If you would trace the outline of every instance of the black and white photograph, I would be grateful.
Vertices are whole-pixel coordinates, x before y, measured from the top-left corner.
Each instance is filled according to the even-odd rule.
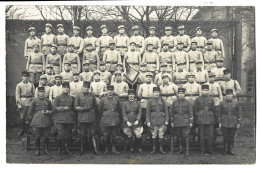
[[[212,2],[201,5],[180,5],[161,1],[160,5],[137,3],[132,4],[126,3],[91,3],[78,1],[73,3],[36,3],[5,3],[5,34],[5,47],[2,58],[5,58],[6,92],[5,120],[6,126],[5,132],[6,164],[137,164],[141,165],[158,164],[180,165],[201,164],[221,165],[228,164],[236,165],[245,164],[254,165],[256,161],[256,38],[255,34],[256,6],[216,5]]]

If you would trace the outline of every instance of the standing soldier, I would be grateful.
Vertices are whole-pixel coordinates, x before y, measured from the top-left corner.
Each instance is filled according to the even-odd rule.
[[[29,109],[29,117],[31,120],[32,118],[31,125],[35,134],[36,154],[35,153],[36,156],[40,155],[40,138],[43,137],[44,139],[44,152],[48,155],[50,155],[49,150],[48,152],[49,139],[48,137],[50,133],[51,127],[52,106],[51,101],[46,97],[45,96],[45,87],[38,87],[38,90],[39,96],[33,100]]]
[[[187,71],[189,71],[189,60],[188,53],[184,51],[183,50],[183,42],[178,42],[177,47],[177,51],[175,52],[173,52],[173,57],[175,61],[175,68],[177,68],[177,64],[180,63],[184,63],[185,65],[184,69]]]
[[[107,155],[109,151],[108,146],[109,142],[109,138],[111,139],[112,143],[112,153],[119,155],[121,153],[116,150],[116,136],[119,129],[120,123],[122,120],[122,110],[121,106],[120,101],[115,95],[114,97],[114,86],[108,85],[107,88],[108,92],[107,93],[101,100],[98,107],[98,111],[100,115],[101,120],[100,121],[100,125],[102,133],[104,136],[105,150],[104,155]]]
[[[218,67],[215,67],[215,68],[211,70],[211,73],[215,74],[216,78],[215,76],[215,81],[219,83],[220,84],[224,82],[224,72],[222,72],[226,69],[223,67],[223,62],[224,60],[220,58],[221,59],[217,59],[216,62],[216,66]]]
[[[47,80],[46,85],[51,87],[52,86],[55,84],[55,74],[53,70],[53,66],[51,64],[47,64],[49,65],[46,65],[46,74],[45,74],[47,78]]]
[[[189,137],[191,129],[193,125],[193,108],[191,104],[188,100],[185,99],[185,89],[183,88],[178,88],[178,99],[173,102],[172,105],[171,109],[170,116],[171,127],[175,127],[176,135],[177,133],[179,152],[178,150],[177,154],[181,154],[183,151],[183,145],[182,147],[183,137],[185,140],[186,147],[186,151],[185,155],[188,156],[189,154]]]
[[[148,45],[151,44],[153,48],[152,47],[152,51],[156,53],[156,54],[160,53],[161,49],[160,39],[159,38],[155,36],[156,28],[153,26],[149,28],[149,30],[150,36],[146,38],[145,37],[144,44],[144,48],[147,52],[148,50],[149,52]]]
[[[146,79],[146,75],[147,73],[146,69],[146,65],[147,64],[144,63],[140,64],[140,69],[139,74],[137,78],[137,82],[136,80],[137,84],[136,91],[138,92],[139,91],[139,87],[144,83],[145,83]]]
[[[93,45],[90,41],[86,41],[88,42],[85,42],[86,48],[83,54],[83,57],[82,62],[86,61],[87,60],[88,60],[90,65],[89,68],[90,66],[90,71],[92,71],[92,72],[98,69],[99,69],[99,65],[100,61],[98,54],[94,49],[93,51]]]
[[[223,59],[224,61],[225,59],[225,55],[224,46],[222,40],[217,37],[218,31],[217,29],[213,29],[211,30],[212,38],[211,38],[207,41],[212,41],[213,43],[213,49],[218,53],[218,57]]]
[[[147,52],[145,52],[143,56],[142,63],[146,63],[147,65],[147,71],[151,72],[153,74],[153,78],[159,71],[159,58],[156,52],[153,52],[153,44],[151,43],[147,43]]]
[[[85,39],[84,40],[85,46],[87,42],[90,42],[91,44],[91,50],[96,52],[97,53],[98,53],[97,44],[97,38],[92,35],[93,31],[93,30],[92,26],[88,26],[86,29],[86,33],[87,35]]]
[[[140,55],[142,55],[144,51],[144,36],[143,38],[140,34],[139,36],[139,27],[136,25],[132,27],[133,35],[130,39],[129,41],[131,42],[135,42],[136,44],[136,51],[140,52]]]
[[[199,138],[201,151],[201,155],[205,153],[205,136],[206,134],[207,142],[208,152],[212,154],[216,154],[213,150],[213,144],[214,128],[216,111],[215,108],[215,104],[213,98],[209,96],[209,85],[203,83],[202,88],[202,96],[199,96],[195,101],[194,106],[195,122],[198,126],[199,132]]]
[[[58,54],[57,53],[57,45],[55,44],[53,44],[51,49],[51,53],[47,55],[46,60],[46,65],[50,64],[54,67],[53,68],[55,74],[60,74],[62,71],[62,59],[60,55]]]
[[[108,50],[104,52],[103,61],[107,62],[106,63],[106,70],[110,72],[111,72],[112,75],[116,70],[116,66],[118,63],[122,63],[121,56],[120,57],[120,52],[116,50],[115,49],[115,43],[112,39],[109,43],[109,50]]]
[[[201,97],[201,86],[197,83],[195,81],[195,74],[193,73],[188,73],[187,76],[188,82],[182,86],[185,90],[185,99],[187,99],[190,103],[192,106],[193,107],[195,101],[200,95]]]
[[[74,97],[75,98],[79,93],[80,95],[83,85],[83,81],[79,81],[79,74],[78,72],[74,72],[73,75],[73,81],[72,81],[69,83],[70,87],[70,95]]]
[[[35,94],[35,90],[34,85],[30,82],[29,81],[29,74],[27,71],[23,71],[22,74],[22,82],[18,83],[16,87],[16,105],[18,106],[20,117],[22,121],[22,130],[18,135],[18,137],[21,137],[25,132],[27,135],[29,126],[28,114],[29,108],[31,104]]]
[[[71,71],[74,72],[80,72],[81,70],[80,58],[78,54],[74,52],[74,45],[71,43],[69,43],[68,48],[68,53],[67,53],[64,55],[62,68],[64,72],[64,64],[65,64],[64,62],[66,61],[70,62],[71,66]]]
[[[205,50],[205,48],[207,40],[204,36],[201,35],[203,35],[202,31],[203,31],[202,27],[197,27],[196,30],[196,36],[194,38],[193,37],[191,41],[196,42],[197,42],[197,50],[203,53]]]
[[[70,61],[66,60],[64,62],[64,68],[63,66],[64,70],[61,74],[62,78],[62,82],[69,82],[73,81],[73,72],[71,70],[71,65]]]
[[[172,34],[172,28],[170,26],[166,26],[168,27],[165,27],[165,36],[162,37],[160,41],[161,42],[161,46],[165,45],[163,44],[168,44],[169,46],[169,51],[172,52],[176,51],[176,46],[177,42],[174,36],[170,35]]]
[[[56,35],[57,49],[57,54],[61,56],[62,60],[63,58],[63,57],[67,52],[67,48],[69,41],[69,36],[64,33],[64,28],[63,24],[58,24],[57,27],[58,31],[58,35]]]
[[[191,49],[188,53],[189,63],[189,71],[192,72],[195,70],[196,70],[196,62],[198,61],[202,61],[203,63],[203,69],[204,67],[204,62],[202,54],[197,48],[197,43],[196,41],[192,41],[191,44]]]
[[[105,82],[108,86],[110,84],[112,75],[110,71],[109,73],[106,69],[106,62],[105,61],[101,61],[100,64],[100,71],[101,71],[100,75],[101,81]]]
[[[181,26],[178,26],[179,35],[176,36],[177,43],[181,42],[185,45],[183,47],[185,52],[188,52],[190,49],[191,41],[189,36],[184,34],[185,30],[183,29],[185,29],[184,25],[179,25]]]
[[[136,42],[132,41],[131,41],[129,45],[130,45],[130,50],[125,53],[125,56],[123,62],[124,70],[126,70],[126,67],[129,67],[137,71],[139,71],[139,65],[141,62],[141,57],[140,52],[136,51]]]
[[[90,72],[89,66],[89,62],[90,64],[89,60],[84,60],[83,63],[83,72],[79,74],[79,81],[83,81],[92,82],[93,80],[94,73],[91,71]]]
[[[97,39],[97,50],[98,48],[97,52],[99,52],[99,56],[101,61],[103,61],[104,52],[108,50],[109,48],[109,44],[113,38],[107,34],[108,30],[107,31],[107,26],[105,25],[103,25],[101,26],[102,36]]]
[[[45,26],[45,34],[41,36],[41,43],[40,47],[42,47],[42,50],[41,51],[45,57],[49,54],[51,53],[51,48],[53,44],[56,44],[56,39],[55,35],[51,33],[52,25],[48,23]]]
[[[74,53],[76,53],[79,57],[82,62],[82,60],[83,54],[82,54],[84,46],[84,42],[83,38],[82,38],[79,36],[80,32],[80,27],[78,26],[73,26],[73,35],[71,38],[70,36],[69,43],[70,44],[74,46]],[[80,73],[80,70],[79,71]]]
[[[96,100],[93,94],[89,92],[90,84],[90,82],[88,82],[84,81],[82,91],[82,93],[78,94],[75,99],[75,103],[74,105],[75,109],[78,113],[78,115],[77,120],[79,124],[80,144],[80,155],[83,155],[84,153],[85,148],[84,143],[86,135],[88,135],[88,137],[91,137],[94,149],[94,153],[99,156],[99,153],[97,149],[97,143],[96,139],[97,129],[98,116],[97,111],[97,105]]]
[[[232,89],[226,89],[226,99],[222,102],[220,103],[219,110],[219,127],[221,128],[224,140],[224,150],[223,154],[225,155],[228,154],[235,155],[234,150],[234,139],[237,129],[239,129],[241,125],[242,115],[241,107],[238,102],[234,100],[233,91]]]
[[[63,142],[65,147],[65,152],[68,154],[72,154],[69,150],[69,143],[73,126],[74,122],[74,110],[73,112],[74,106],[74,98],[69,94],[70,90],[70,87],[68,82],[64,82],[62,85],[62,94],[61,94],[54,99],[54,101],[53,105],[55,113],[54,114],[54,123],[56,128],[58,132],[57,140],[58,152],[58,156],[62,155],[61,154],[61,150],[62,144]]]
[[[62,76],[60,74],[56,74],[55,77],[55,85],[50,88],[50,92],[49,97],[50,100],[53,104],[54,99],[59,95],[62,93]]]
[[[121,73],[122,79],[122,80],[126,82],[127,81],[125,77],[125,74],[123,68],[123,64],[122,63],[118,63],[117,66],[117,70],[114,72],[118,72]],[[111,85],[114,81],[115,83],[115,76],[116,78],[115,74],[116,73],[114,73],[111,78],[110,83]]]
[[[163,83],[162,76],[162,75],[166,75],[164,74],[168,75],[169,81],[172,82],[172,77],[170,73],[167,73],[167,63],[165,62],[163,63],[161,63],[161,72],[157,74],[156,75],[154,81],[154,85],[155,83],[158,87],[159,86]]]
[[[36,88],[35,93],[35,98],[38,98],[39,96],[39,87],[40,87],[44,87],[44,93],[45,91],[44,96],[45,98],[49,98],[50,88],[51,87],[47,86],[47,76],[45,75],[41,75],[40,78],[40,84],[39,82],[40,86]]]
[[[196,83],[200,84],[201,85],[207,83],[205,82],[209,82],[208,71],[204,70],[204,67],[201,66],[203,66],[203,62],[199,60],[199,61],[196,62],[196,70],[193,71],[195,75],[195,79]]]
[[[172,77],[173,83],[174,83],[179,87],[180,87],[186,83],[187,83],[187,76],[188,72],[187,71],[183,69],[185,65],[185,63],[178,63],[177,65],[177,69],[178,69],[173,75],[173,79]]]
[[[152,134],[152,137],[153,149],[151,153],[151,154],[155,154],[156,153],[157,137],[159,137],[159,142],[158,140],[159,146],[159,152],[164,155],[166,154],[163,150],[163,144],[164,134],[166,130],[169,120],[168,108],[166,103],[160,96],[160,88],[158,87],[153,87],[153,97],[150,99],[149,100],[147,104],[146,115],[147,126],[149,127]]]
[[[45,63],[45,59],[44,55],[40,52],[39,51],[39,46],[38,44],[34,44],[33,46],[34,48],[34,52],[29,55],[28,58],[26,68],[26,70],[30,73],[31,81],[34,85],[34,86],[38,86],[39,81],[41,73],[42,74],[44,74],[45,68],[46,67]]]
[[[213,48],[212,43],[212,41],[208,41],[207,44],[207,49],[203,54],[204,64],[204,68],[205,70],[210,71],[216,67],[216,60],[218,57],[218,53],[211,48]]]
[[[25,44],[24,50],[24,54],[25,60],[27,60],[29,55],[32,53],[33,53],[33,46],[34,44],[38,44],[39,45],[39,49],[41,49],[41,40],[35,35],[36,33],[35,27],[29,27],[29,29],[30,37],[26,39]]]
[[[123,130],[124,132],[128,137],[129,142],[130,146],[130,153],[128,154],[132,155],[134,150],[133,145],[133,134],[135,135],[136,139],[137,146],[139,154],[143,155],[142,148],[142,141],[141,137],[143,130],[142,124],[141,121],[141,114],[142,116],[141,106],[139,102],[135,100],[135,90],[133,89],[129,89],[128,92],[128,99],[123,105],[123,109],[122,107],[123,113],[123,121],[124,119]]]
[[[115,45],[116,45],[116,49],[120,52],[121,60],[123,61],[126,51],[127,53],[129,42],[129,38],[125,33],[125,27],[122,25],[118,26],[118,28],[119,34],[114,37]]]
[[[162,52],[160,52],[158,56],[159,58],[160,63],[166,62],[167,64],[167,71],[168,73],[173,74],[174,71],[176,70],[175,65],[175,60],[173,56],[173,53],[169,51],[168,50],[168,45],[170,45],[166,42],[163,42],[162,45]]]
[[[233,91],[234,100],[238,101],[237,100],[237,96],[241,94],[242,91],[240,86],[237,80],[235,80],[231,79],[231,76],[230,69],[226,69],[222,72],[224,72],[224,82],[221,83],[220,86],[222,90],[223,96],[227,96],[226,95],[225,93],[227,89],[232,89]]]
[[[105,82],[101,81],[100,76],[101,72],[100,74],[100,71],[96,70],[94,73],[94,80],[90,85],[90,93],[91,91],[94,96],[95,94],[96,101],[98,105],[99,105],[101,97],[106,90],[107,86],[107,84]]]

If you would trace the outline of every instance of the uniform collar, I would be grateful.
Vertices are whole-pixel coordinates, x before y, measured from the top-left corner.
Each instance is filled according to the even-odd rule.
[[[191,49],[192,51],[196,51],[196,49]]]
[[[148,37],[155,37],[155,35],[151,35]]]
[[[27,84],[29,81],[25,82],[27,81],[23,81],[23,83]]]
[[[178,72],[183,72],[183,69],[180,70],[179,68]]]
[[[212,39],[217,39],[217,37],[212,37]]]
[[[30,36],[30,39],[36,39],[36,36]]]
[[[185,34],[179,34],[179,36],[183,36]]]
[[[133,102],[134,100],[135,99],[131,100],[129,99],[130,102]]]
[[[169,85],[169,81],[168,83],[164,84],[166,83],[163,83],[163,86],[168,86]]]
[[[107,36],[107,34],[102,34],[102,36]]]
[[[92,38],[93,36],[92,34],[91,36],[87,36],[87,38]]]
[[[79,37],[79,35],[74,35],[74,37]]]
[[[50,35],[52,33],[48,32],[50,33],[45,33],[46,35]]]
[[[119,36],[124,37],[125,37],[125,34],[118,34]]]
[[[217,68],[222,68],[222,66],[217,66]]]
[[[197,68],[197,72],[199,72],[203,70],[201,68]]]
[[[207,49],[207,51],[212,51],[212,49]]]

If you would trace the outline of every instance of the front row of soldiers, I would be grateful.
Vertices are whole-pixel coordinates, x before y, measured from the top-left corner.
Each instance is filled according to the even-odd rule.
[[[62,82],[62,93],[55,98],[52,105],[50,100],[45,96],[45,87],[38,87],[38,97],[33,100],[30,106],[26,105],[27,100],[32,100],[32,96],[28,96],[24,95],[20,96],[21,112],[20,112],[24,119],[28,116],[28,121],[33,128],[36,138],[36,155],[40,155],[40,138],[44,137],[44,152],[49,155],[48,146],[51,127],[54,121],[54,126],[58,133],[57,137],[58,155],[61,155],[62,147],[66,154],[72,154],[69,149],[73,129],[75,122],[78,122],[78,126],[80,137],[80,155],[84,154],[85,142],[85,138],[88,134],[91,138],[95,154],[99,155],[97,138],[98,130],[100,130],[104,138],[105,150],[103,154],[108,154],[110,140],[112,147],[112,153],[116,154],[120,154],[116,148],[116,137],[121,127],[128,138],[130,147],[130,154],[133,154],[134,149],[133,135],[139,152],[143,156],[141,136],[143,132],[144,120],[151,133],[152,139],[152,155],[158,151],[162,154],[167,154],[163,149],[164,136],[168,124],[175,129],[178,140],[178,150],[177,154],[183,153],[183,139],[185,140],[186,148],[185,155],[189,155],[189,138],[192,127],[196,124],[199,130],[199,137],[201,153],[205,154],[205,139],[206,137],[208,153],[214,154],[213,146],[214,126],[217,123],[221,128],[224,139],[224,154],[234,154],[234,138],[237,128],[239,128],[241,123],[241,109],[237,101],[234,97],[232,89],[226,89],[225,98],[216,110],[214,99],[209,94],[209,84],[203,84],[201,90],[202,95],[195,99],[193,106],[185,97],[186,93],[186,89],[182,87],[177,87],[177,99],[169,105],[163,98],[160,88],[156,86],[152,87],[152,96],[147,96],[145,117],[142,113],[143,103],[136,100],[134,89],[128,89],[128,99],[122,102],[119,97],[115,94],[113,85],[108,85],[107,90],[97,103],[96,96],[90,92],[90,82],[84,81],[81,93],[74,97],[70,95],[70,86],[68,82]],[[28,73],[23,71],[23,86],[18,87],[26,91],[33,85],[27,81]],[[159,144],[159,148],[157,148],[157,140]],[[26,109],[30,111],[26,114]]]

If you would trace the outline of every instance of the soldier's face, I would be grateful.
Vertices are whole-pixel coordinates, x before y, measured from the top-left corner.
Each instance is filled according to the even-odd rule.
[[[35,36],[35,30],[31,30],[30,32],[30,36]]]
[[[210,76],[212,77],[209,77],[209,80],[212,84],[214,81],[214,77]]]
[[[63,86],[63,93],[67,94],[68,93],[70,92],[70,87],[65,86],[64,88]]]
[[[51,32],[51,28],[49,27],[45,27],[45,29],[46,33],[50,33]]]
[[[51,50],[51,52],[55,54],[57,50],[56,47],[52,47]]]
[[[73,31],[74,35],[79,35],[79,30],[78,29],[74,29]]]
[[[55,77],[55,81],[57,85],[60,85],[62,80],[60,79],[62,78],[57,77],[56,79]]]
[[[39,91],[38,94],[39,98],[43,98],[45,94],[45,92],[43,91]]]
[[[34,52],[38,52],[39,50],[39,45],[38,47],[37,45],[33,47],[34,51]]]
[[[136,48],[135,44],[132,43],[130,46],[131,46],[131,50],[133,51],[137,49]]]
[[[168,49],[168,45],[163,45],[163,50],[167,51]]]
[[[196,64],[196,68],[201,68],[202,66],[202,64]]]
[[[74,50],[74,46],[69,46],[68,48],[69,52],[73,52]]]
[[[92,29],[88,29],[87,31],[87,35],[90,35],[91,36],[93,32]]]
[[[193,83],[195,79],[195,77],[193,76],[188,76],[188,81],[191,83]]]
[[[157,98],[160,96],[160,92],[158,91],[154,91],[153,94],[154,97]]]
[[[123,66],[122,65],[118,65],[117,68],[117,70],[122,71],[123,70]]]
[[[128,96],[130,100],[134,100],[135,94],[131,93],[128,95]]]
[[[99,80],[100,78],[100,74],[95,74],[94,76],[95,80]]]
[[[28,81],[28,76],[22,75],[22,81]]]
[[[138,29],[134,29],[136,30],[133,30],[134,35],[138,35],[139,32]]]
[[[63,33],[64,32],[64,28],[62,27],[58,27],[58,31],[59,33]]]
[[[200,29],[198,29],[196,33],[198,34],[196,35],[202,35],[202,30]]]
[[[122,81],[122,77],[121,74],[116,74],[115,77],[116,81]]]
[[[103,34],[107,34],[107,28],[103,28],[102,31]]]
[[[217,61],[216,64],[218,66],[223,66],[223,62],[219,61]]]
[[[124,28],[120,28],[119,31],[120,34],[124,34],[125,30]]]
[[[87,45],[86,48],[87,50],[91,50],[92,49],[92,45]]]
[[[196,49],[197,45],[194,43],[192,43],[191,46],[192,49]]]
[[[105,65],[100,65],[100,70],[103,71],[107,68],[106,67]]]
[[[75,81],[79,80],[79,76],[77,75],[73,75],[73,77],[74,81]]]
[[[146,76],[146,82],[149,83],[152,81],[152,77],[150,76]]]
[[[212,34],[213,37],[217,37],[217,32],[215,31],[213,31]]]
[[[227,94],[226,97],[227,100],[232,100],[233,98],[233,94]]]
[[[177,30],[179,31],[179,34],[184,34],[184,29],[182,28]]]
[[[208,96],[208,91],[210,90],[206,89],[202,89],[202,95],[206,96],[207,94]]]
[[[110,96],[112,96],[114,92],[113,90],[107,90],[107,94]]]
[[[161,72],[166,72],[167,71],[167,67],[163,66],[162,68],[161,66]]]
[[[115,48],[115,44],[109,44],[109,46],[110,50],[114,50]]]
[[[143,66],[141,67],[140,68],[141,71],[146,71],[146,66]]]
[[[40,80],[42,85],[46,85],[47,79],[44,78]]]
[[[69,70],[71,69],[71,65],[69,64],[65,64],[64,66],[64,70],[68,71]]]
[[[208,46],[208,49],[212,49],[213,47],[212,43],[211,45],[210,43]]]
[[[229,73],[227,74],[225,74],[224,77],[225,80],[230,80],[231,76],[231,74]]]
[[[155,31],[156,30],[152,29],[149,31],[150,35],[155,35]]]
[[[46,72],[48,73],[52,73],[53,72],[53,68],[52,67],[48,67],[47,69],[46,67]]]
[[[183,66],[185,65],[181,64],[179,66],[178,64],[178,69],[181,70],[185,67]]]
[[[88,64],[85,64],[83,65],[84,71],[89,71],[89,65]]]
[[[169,78],[167,77],[165,77],[162,79],[164,84],[167,84],[169,82]]]
[[[153,46],[152,45],[148,45],[147,47],[148,51],[152,51],[153,50]]]
[[[165,34],[169,36],[170,34],[171,36],[172,31],[171,30],[167,30],[166,29]]]
[[[89,87],[85,86],[83,86],[82,89],[83,92],[85,93],[89,92]]]
[[[183,44],[179,44],[177,45],[178,49],[183,49]]]
[[[181,92],[179,92],[178,95],[179,99],[183,99],[185,97],[185,93]]]

